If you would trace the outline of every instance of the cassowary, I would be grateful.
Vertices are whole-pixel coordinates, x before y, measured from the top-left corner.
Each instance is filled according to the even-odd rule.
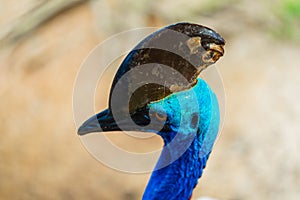
[[[191,198],[192,192],[201,176],[210,154],[219,129],[220,116],[217,97],[204,80],[198,78],[202,70],[214,63],[224,54],[225,41],[220,35],[211,29],[201,25],[186,23],[177,23],[158,30],[139,43],[126,57],[119,67],[112,84],[108,108],[87,120],[78,130],[79,136],[94,132],[119,131],[119,130],[132,131],[153,132],[158,134],[164,140],[164,146],[162,152],[143,195],[143,200],[167,199],[172,200],[187,200]]]

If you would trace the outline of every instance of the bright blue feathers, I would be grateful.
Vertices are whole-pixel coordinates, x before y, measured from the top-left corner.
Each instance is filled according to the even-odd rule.
[[[188,200],[191,196],[193,190],[202,174],[211,151],[219,129],[220,116],[219,111],[219,107],[216,96],[204,80],[198,79],[197,85],[188,90],[174,93],[163,99],[149,104],[150,111],[167,114],[167,118],[166,122],[172,130],[157,133],[163,138],[165,144],[162,153],[145,191],[143,200],[153,200],[157,199],[176,200]]]

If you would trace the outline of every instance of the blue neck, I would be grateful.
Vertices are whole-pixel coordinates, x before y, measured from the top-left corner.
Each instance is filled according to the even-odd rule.
[[[171,132],[165,133],[158,133],[164,141],[164,147],[161,155],[155,169],[152,174],[143,196],[143,200],[158,200],[162,199],[171,200],[186,200],[190,199],[193,190],[197,184],[198,180],[201,176],[211,151],[218,132],[220,119],[219,108],[216,96],[209,87],[203,80],[198,79],[198,83],[191,91],[187,91],[176,94],[176,98],[186,97],[190,92],[194,92],[197,95],[199,107],[198,118],[198,126],[194,127],[191,119],[195,110],[193,103],[185,101],[186,103],[182,107],[185,111],[181,117],[181,128],[172,130]],[[169,105],[168,103],[166,104],[162,101],[159,105]],[[177,107],[171,112],[176,114]],[[164,101],[168,102],[172,97]],[[174,102],[170,105],[174,105]]]
[[[168,165],[166,164],[175,157],[178,157],[177,152],[173,153],[175,151],[166,146],[163,150],[159,160],[157,164],[156,169],[152,174],[150,180],[143,196],[143,200],[158,200],[162,199],[173,200],[187,200],[191,197],[193,189],[194,189],[198,182],[198,180],[201,176],[207,160],[209,156],[210,152],[202,158],[200,156],[201,143],[198,137],[195,137],[190,146],[177,160]],[[161,166],[165,166],[166,165],[168,166],[161,168]]]

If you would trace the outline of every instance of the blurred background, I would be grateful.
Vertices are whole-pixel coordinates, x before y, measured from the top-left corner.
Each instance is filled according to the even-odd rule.
[[[116,171],[101,164],[88,154],[77,137],[72,111],[72,92],[77,73],[83,61],[97,44],[112,35],[133,28],[150,27],[161,27],[171,23],[182,21],[190,21],[208,26],[216,30],[226,39],[225,56],[220,59],[217,66],[222,75],[226,92],[226,116],[223,131],[216,144],[204,174],[194,193],[193,197],[210,196],[223,200],[278,199],[300,200],[300,127],[300,88],[300,0],[255,1],[249,0],[226,0],[220,1],[198,0],[155,0],[151,1],[117,0],[36,0],[10,1],[0,0],[0,169],[0,199],[94,199],[109,200],[113,199],[132,200],[139,200],[151,174],[129,174]],[[133,146],[139,143],[125,137],[114,137],[117,144]],[[162,145],[160,140],[152,140],[147,147],[136,145],[141,150]],[[96,108],[105,108],[108,99],[103,99]]]

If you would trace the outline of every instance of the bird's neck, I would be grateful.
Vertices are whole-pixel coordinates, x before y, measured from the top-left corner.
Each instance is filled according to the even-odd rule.
[[[202,174],[202,171],[205,166],[207,160],[210,152],[206,153],[203,157],[200,152],[202,143],[198,132],[194,134],[190,134],[194,136],[190,139],[178,142],[174,141],[176,138],[173,138],[173,144],[168,142],[165,139],[165,145],[161,155],[154,171],[151,176],[151,177],[144,194],[143,199],[144,200],[166,199],[171,200],[175,199],[186,200],[190,199],[193,190]],[[181,138],[177,138],[179,140]]]
[[[161,155],[155,169],[152,174],[143,196],[143,200],[158,200],[162,199],[173,200],[186,200],[190,199],[193,190],[201,176],[207,160],[212,149],[219,129],[220,117],[218,102],[216,96],[205,82],[198,78],[198,83],[191,91],[202,95],[197,95],[198,100],[199,110],[195,109],[192,103],[185,101],[180,102],[185,111],[182,116],[180,115],[180,123],[175,123],[177,121],[173,118],[175,124],[179,124],[179,126],[171,126],[169,133],[158,133],[163,139],[165,144]],[[187,93],[178,93],[176,97],[180,97],[181,94],[186,97]],[[196,119],[198,119],[198,126],[195,126]]]

